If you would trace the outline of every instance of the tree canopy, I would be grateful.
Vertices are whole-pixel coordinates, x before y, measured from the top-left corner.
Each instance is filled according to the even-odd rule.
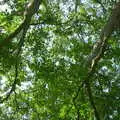
[[[116,0],[0,0],[0,120],[119,120],[120,118],[120,65],[120,26],[120,3]]]

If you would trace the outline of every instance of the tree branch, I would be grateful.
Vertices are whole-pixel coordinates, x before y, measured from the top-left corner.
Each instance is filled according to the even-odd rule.
[[[89,98],[91,104],[94,110],[95,116],[97,120],[100,120],[100,118],[94,102],[94,101],[91,88],[90,85],[90,79],[93,75],[95,71],[95,67],[98,63],[105,51],[106,45],[107,42],[109,38],[113,31],[117,29],[119,26],[120,28],[119,24],[120,16],[120,1],[119,4],[118,2],[112,12],[112,14],[107,23],[101,32],[100,39],[95,45],[93,50],[91,54],[91,55],[88,56],[88,58],[87,62],[85,66],[87,68],[88,66],[88,74],[84,81],[84,83],[85,83]]]
[[[7,101],[10,96],[13,92],[14,90],[15,92],[17,82],[18,80],[17,81],[18,75],[18,63],[16,59],[15,70],[15,79],[10,90],[7,94],[6,97],[1,100],[0,103],[4,103],[2,102]]]
[[[96,107],[95,104],[93,97],[91,88],[90,84],[90,80],[95,72],[95,67],[98,63],[101,58],[104,54],[107,42],[113,31],[120,27],[120,22],[119,24],[120,18],[120,2],[118,2],[113,10],[111,15],[107,23],[102,30],[100,36],[100,40],[95,44],[93,49],[90,55],[89,55],[87,60],[84,66],[85,70],[87,67],[87,74],[85,78],[84,79],[83,83],[85,84],[89,99],[90,102],[95,114],[96,119],[99,120],[100,120],[100,117]],[[76,95],[77,96],[78,96],[79,88],[78,91]],[[76,100],[76,97],[75,98]]]
[[[0,43],[0,48],[1,48],[6,45],[10,43],[11,42],[13,38],[15,38],[18,34],[19,33],[23,30],[23,34],[25,34],[22,36],[26,37],[25,36],[30,24],[32,16],[37,12],[42,1],[40,0],[32,0],[32,2],[30,2],[26,8],[26,10],[24,12],[24,19],[22,23],[20,24],[18,28],[16,28],[16,30],[12,33],[4,40]]]
[[[32,16],[36,13],[39,8],[40,2],[41,4],[40,0],[35,0],[31,3],[33,7],[32,8],[28,8],[27,11],[24,12],[27,12],[25,16],[25,18],[22,24],[12,33],[3,41],[3,43],[10,42],[22,29],[23,31],[23,33],[20,39],[18,50],[16,56],[15,71],[15,79],[10,90],[7,94],[5,98],[1,99],[0,103],[2,103],[7,100],[8,100],[8,99],[13,92],[15,91],[17,82],[18,82],[18,78],[17,80],[18,76],[18,57],[20,53],[22,47],[24,43],[24,39],[26,34],[29,27]],[[1,44],[0,46],[1,48]]]

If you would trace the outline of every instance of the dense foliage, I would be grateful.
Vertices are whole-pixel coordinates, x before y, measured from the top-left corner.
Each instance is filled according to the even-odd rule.
[[[115,0],[106,0],[108,1],[101,0],[101,3],[97,0],[63,0],[59,1],[55,0],[46,0],[46,3],[42,3],[39,10],[32,18],[29,29],[26,35],[24,46],[22,46],[22,50],[19,56],[16,56],[16,52],[21,34],[20,32],[9,44],[0,45],[0,96],[1,100],[0,109],[0,120],[95,120],[94,110],[91,104],[83,81],[87,73],[84,67],[87,56],[91,53],[93,46],[99,39],[101,31],[107,21],[116,2]],[[104,54],[96,66],[91,78],[90,83],[91,88],[94,101],[101,120],[120,120],[120,93],[119,95],[120,87],[120,50],[119,28],[110,37]],[[10,0],[0,5],[0,43],[19,26],[23,19],[23,14],[27,0]],[[18,70],[16,83],[15,81],[16,77],[16,59],[18,62],[17,70]],[[11,93],[9,92],[14,85],[14,89]],[[5,9],[3,11],[2,7],[3,5]]]

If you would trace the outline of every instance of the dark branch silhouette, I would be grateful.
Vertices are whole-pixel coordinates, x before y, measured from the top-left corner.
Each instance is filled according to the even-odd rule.
[[[15,71],[15,77],[14,81],[10,90],[7,94],[5,98],[2,99],[2,97],[0,103],[2,103],[7,100],[8,100],[8,99],[13,92],[15,91],[17,82],[18,82],[18,57],[22,48],[22,47],[24,43],[25,36],[29,27],[31,20],[32,16],[37,12],[41,3],[41,0],[34,0],[29,4],[28,5],[28,6],[25,11],[24,13],[25,17],[24,20],[20,26],[12,33],[1,43],[3,44],[0,44],[0,47],[2,47],[2,46],[7,44],[12,41],[13,38],[17,36],[18,33],[22,31],[22,35],[20,39],[18,49],[16,55]]]
[[[24,13],[24,19],[22,23],[20,24],[18,28],[16,28],[16,30],[9,35],[8,36],[8,37],[3,40],[0,44],[0,48],[1,48],[10,43],[11,41],[12,43],[13,38],[15,38],[18,34],[18,33],[22,32],[24,34],[22,34],[25,38],[25,36],[30,24],[32,16],[37,12],[42,1],[40,0],[32,0],[28,5],[26,8],[25,12]],[[22,37],[21,37],[20,41],[24,38]]]

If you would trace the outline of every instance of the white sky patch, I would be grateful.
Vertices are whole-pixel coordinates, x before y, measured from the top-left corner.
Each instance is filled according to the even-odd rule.
[[[0,82],[0,89],[2,90],[6,87],[6,83],[5,83],[7,80],[8,79],[4,76],[0,76],[1,77]]]
[[[5,12],[3,11],[11,12],[10,7],[6,4],[0,4],[0,12]],[[0,0],[1,3],[3,0]]]
[[[23,118],[21,119],[28,120],[28,118],[29,118],[27,114],[25,114],[21,117]]]
[[[104,91],[102,92],[108,93],[110,91],[108,90],[110,89],[106,88],[102,90]]]
[[[0,76],[0,90],[3,90],[1,91],[0,92],[0,97],[4,96],[10,92],[11,88],[11,86],[8,90],[4,91],[4,90],[6,86],[6,82],[8,81],[7,77],[3,76]]]
[[[25,66],[24,68],[27,73],[27,77],[30,76],[28,77],[33,77],[34,75],[34,74],[30,68],[28,67],[30,66]]]
[[[58,60],[55,64],[56,66],[60,66],[58,65],[60,64]]]
[[[71,1],[70,0],[68,4],[68,2],[66,3],[60,3],[60,5],[59,5],[61,9],[64,13],[64,17],[66,18],[70,11],[74,10],[75,6],[73,2]]]
[[[9,114],[10,114],[14,111],[12,111],[12,107],[8,107],[8,109],[6,109],[6,113]]]
[[[22,90],[26,90],[30,88],[31,86],[32,88],[32,84],[31,81],[26,81],[28,82],[22,82],[20,88]]]

